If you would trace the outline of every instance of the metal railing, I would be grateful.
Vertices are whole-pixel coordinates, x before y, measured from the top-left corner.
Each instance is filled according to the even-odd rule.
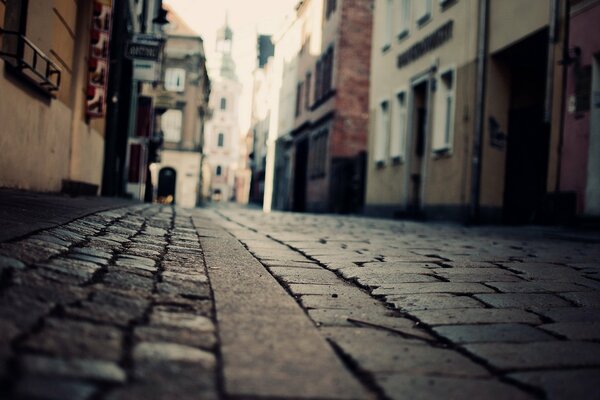
[[[28,78],[41,88],[51,93],[59,89],[61,82],[61,70],[57,65],[26,37],[22,33],[14,31],[8,31],[0,28],[0,35],[4,36],[3,41],[3,45],[0,51],[0,58],[5,59],[9,65],[18,71],[24,76]],[[25,54],[31,54],[31,56],[26,58]],[[15,42],[9,42],[12,38]],[[15,51],[10,51],[13,47]],[[25,72],[30,70],[30,74]]]

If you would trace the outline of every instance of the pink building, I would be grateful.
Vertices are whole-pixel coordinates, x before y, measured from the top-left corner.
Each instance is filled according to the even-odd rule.
[[[575,193],[577,215],[600,217],[600,24],[600,0],[571,0],[568,56],[564,61],[568,64],[566,72],[566,101],[564,119],[559,182],[560,191]]]

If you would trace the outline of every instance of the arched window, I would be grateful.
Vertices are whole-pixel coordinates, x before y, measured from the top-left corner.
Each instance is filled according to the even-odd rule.
[[[220,100],[220,109],[222,110],[226,110],[227,106],[227,99],[224,97],[223,96]]]
[[[224,133],[220,132],[219,134],[218,132],[217,145],[219,147],[224,147]]]
[[[216,176],[221,176],[222,174],[222,168],[221,166],[217,166],[216,169]]]

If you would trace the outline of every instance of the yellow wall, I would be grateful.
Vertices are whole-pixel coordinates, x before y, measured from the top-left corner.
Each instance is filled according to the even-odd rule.
[[[408,97],[407,118],[411,119],[411,79],[426,71],[437,60],[438,74],[450,69],[454,71],[455,102],[454,132],[451,152],[439,158],[431,152],[431,143],[434,126],[429,129],[429,146],[422,160],[427,163],[426,172],[427,176],[424,196],[425,206],[457,206],[465,203],[468,199],[474,108],[475,66],[478,0],[460,0],[446,9],[441,9],[438,2],[434,0],[431,20],[419,28],[413,15],[408,36],[402,39],[397,39],[399,18],[393,20],[391,47],[384,52],[382,48],[386,13],[383,0],[376,0],[371,62],[369,149],[366,202],[368,206],[392,205],[401,209],[409,197],[405,189],[406,169],[410,160],[409,153],[402,164],[395,165],[388,159],[383,167],[376,166],[374,157],[377,110],[381,101],[388,100],[392,104],[398,91],[406,91]],[[454,21],[452,38],[440,47],[424,55],[399,69],[396,65],[397,56],[450,20]],[[400,16],[400,2],[394,2],[393,15]],[[406,153],[411,152],[410,133],[407,138]],[[436,112],[432,106],[432,115]]]
[[[3,155],[0,159],[0,186],[46,191],[59,191],[64,178],[100,185],[103,164],[104,142],[104,119],[86,121],[84,105],[87,76],[87,60],[91,14],[91,0],[78,1],[66,0],[40,0],[44,3],[30,9],[28,33],[43,47],[48,47],[47,54],[62,71],[61,87],[54,98],[40,93],[22,80],[4,68],[4,61],[0,60],[0,120],[3,124],[0,130],[0,146],[3,150]],[[0,0],[0,21],[3,22],[4,3]],[[39,27],[46,29],[45,35],[41,36]]]

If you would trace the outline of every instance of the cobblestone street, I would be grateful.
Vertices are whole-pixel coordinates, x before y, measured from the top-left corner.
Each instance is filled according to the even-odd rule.
[[[597,399],[600,376],[600,248],[597,234],[554,228],[467,227],[350,217],[284,213],[264,214],[257,210],[224,207],[191,210],[122,202],[89,204],[63,197],[57,202],[50,196],[27,202],[28,206],[11,208],[11,199],[2,201],[4,230],[0,247],[0,399],[207,399],[216,398],[413,399],[529,399]]]

